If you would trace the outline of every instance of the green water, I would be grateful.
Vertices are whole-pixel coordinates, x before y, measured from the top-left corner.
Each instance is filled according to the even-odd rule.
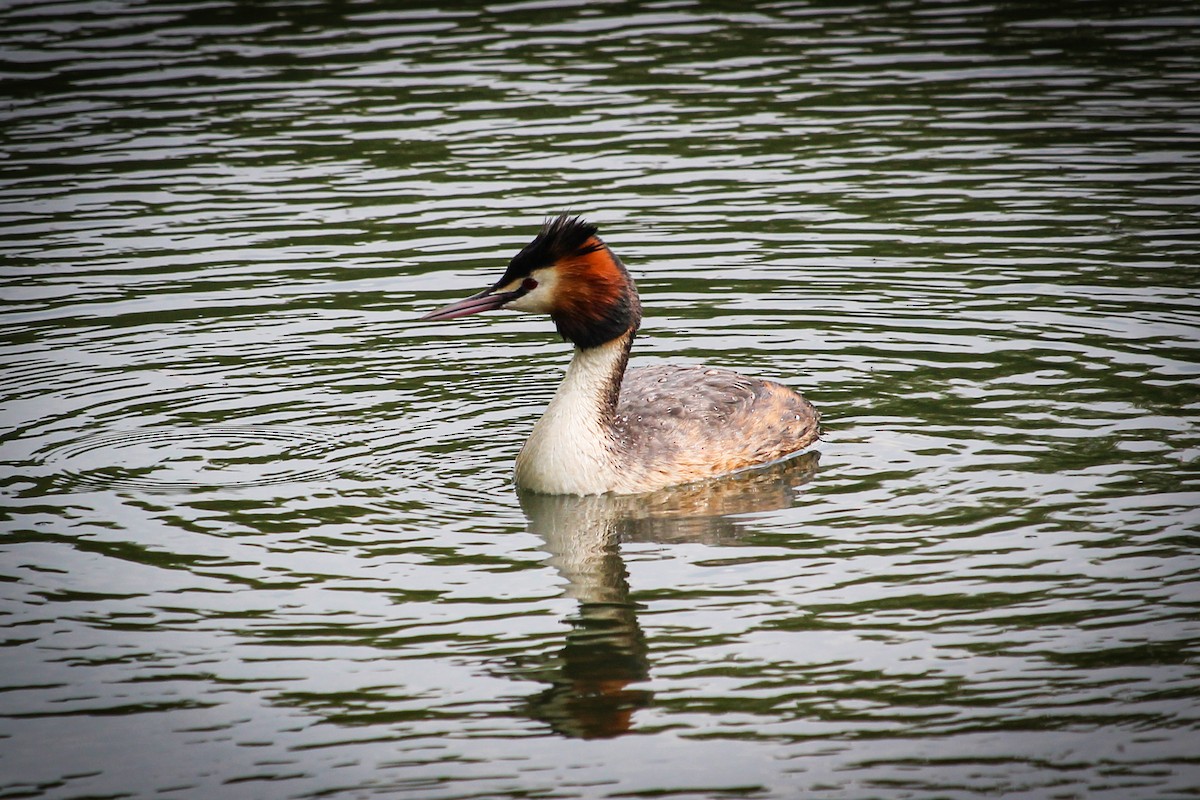
[[[17,3],[0,9],[6,95],[0,138],[0,797],[827,798],[1183,798],[1200,796],[1200,293],[1200,19],[1187,3],[1102,4],[508,3],[434,10],[376,2],[239,4]],[[634,362],[712,363],[801,388],[823,411],[826,437],[815,453],[772,469],[644,498],[519,497],[511,485],[512,460],[570,357],[548,321],[509,313],[432,325],[419,315],[490,284],[546,217],[565,209],[591,218],[637,279],[647,314]]]

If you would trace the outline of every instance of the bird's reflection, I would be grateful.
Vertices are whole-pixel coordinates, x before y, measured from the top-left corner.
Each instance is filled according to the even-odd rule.
[[[774,465],[712,481],[633,496],[557,496],[522,493],[520,501],[529,521],[529,530],[543,536],[551,563],[567,582],[566,594],[579,602],[578,610],[570,619],[566,642],[555,658],[532,676],[551,685],[529,700],[528,715],[546,722],[561,735],[582,738],[603,738],[621,735],[632,728],[634,711],[651,703],[652,692],[630,686],[650,678],[648,648],[639,624],[619,546],[624,541],[724,543],[735,541],[744,528],[733,515],[779,509],[793,504],[797,488],[815,473],[819,454],[811,452]]]

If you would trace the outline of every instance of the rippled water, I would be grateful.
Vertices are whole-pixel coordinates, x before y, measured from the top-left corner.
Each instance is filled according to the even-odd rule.
[[[0,797],[500,797],[1179,798],[1200,796],[1200,275],[1200,21],[1187,3],[1100,4],[500,3],[462,11],[417,11],[384,3],[8,3],[0,13],[6,84],[0,158],[3,523],[0,541]],[[545,216],[567,208],[595,220],[638,279],[648,316],[634,361],[710,362],[802,388],[824,411],[826,441],[810,456],[732,479],[633,499],[519,497],[510,484],[512,458],[569,358],[547,321],[509,314],[442,325],[416,321],[421,312],[489,284]]]

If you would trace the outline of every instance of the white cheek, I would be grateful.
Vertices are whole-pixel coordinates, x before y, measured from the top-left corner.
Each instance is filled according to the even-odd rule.
[[[530,277],[538,283],[536,288],[517,299],[505,304],[504,308],[527,312],[540,313],[549,313],[553,306],[553,297],[556,274],[550,269],[542,269],[533,271]]]

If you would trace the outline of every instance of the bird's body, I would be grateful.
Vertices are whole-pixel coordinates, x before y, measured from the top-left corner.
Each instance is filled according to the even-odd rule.
[[[549,313],[562,335],[575,343],[575,355],[559,388],[516,459],[516,483],[521,488],[549,494],[639,493],[712,477],[776,461],[810,446],[819,436],[819,413],[803,396],[778,383],[749,378],[732,371],[700,366],[657,365],[626,370],[630,350],[640,319],[640,305],[634,284],[621,262],[595,235],[595,227],[562,215],[548,223],[531,244],[514,257],[504,277],[490,289],[426,315],[426,319],[450,319],[498,307]]]

